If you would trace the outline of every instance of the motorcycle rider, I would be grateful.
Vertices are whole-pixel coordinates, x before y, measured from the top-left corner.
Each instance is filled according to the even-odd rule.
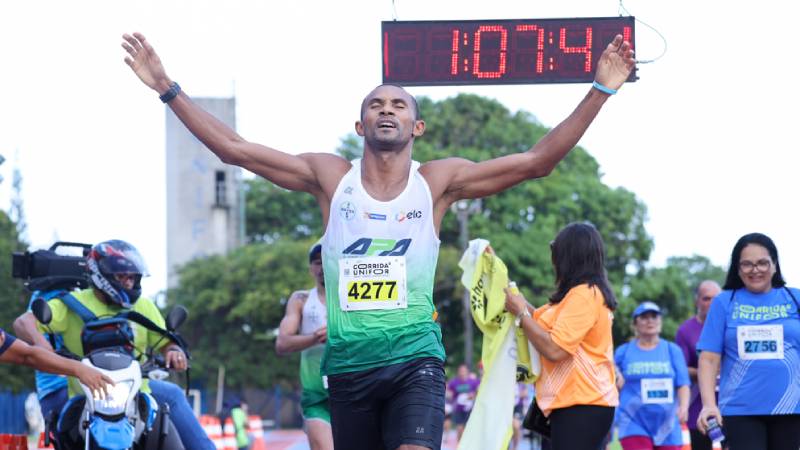
[[[138,312],[161,328],[166,328],[164,319],[152,300],[141,296],[141,278],[148,275],[145,263],[138,251],[129,243],[119,240],[110,240],[94,245],[86,259],[91,288],[71,293],[74,298],[98,317],[110,317],[127,310]],[[59,297],[48,301],[52,314],[52,320],[46,327],[39,323],[33,331],[26,320],[21,323],[26,338],[30,339],[38,346],[49,348],[49,344],[40,332],[49,331],[61,335],[66,349],[79,356],[83,356],[81,337],[84,323],[80,316],[69,308]],[[187,369],[187,357],[178,345],[163,338],[161,334],[150,330],[130,320],[134,336],[134,357],[140,357],[149,349],[161,352],[168,368],[178,371]],[[58,434],[58,439],[68,446],[78,442],[77,427],[68,425],[61,428],[66,431]],[[72,402],[62,413],[62,420],[68,424],[70,419],[76,420],[82,409],[82,402]],[[70,376],[68,383],[68,392],[70,399],[82,393],[77,380]],[[185,420],[186,411],[177,408],[170,413]],[[147,380],[143,379],[141,391],[147,393],[152,392]],[[173,402],[155,397],[160,404]],[[206,437],[198,423],[197,427],[201,437]],[[184,399],[191,419],[197,423]],[[172,391],[181,392],[175,387]]]

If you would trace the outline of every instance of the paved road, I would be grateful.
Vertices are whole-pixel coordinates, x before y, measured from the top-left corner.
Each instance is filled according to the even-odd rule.
[[[269,431],[265,432],[265,436],[266,448],[270,450],[309,450],[305,435],[302,430],[279,430],[277,431]],[[448,436],[443,445],[441,450],[456,450],[454,436]],[[517,450],[530,450],[529,442],[523,441]]]

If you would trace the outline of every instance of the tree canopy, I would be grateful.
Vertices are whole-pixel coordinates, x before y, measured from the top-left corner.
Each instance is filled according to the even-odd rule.
[[[24,251],[26,244],[20,241],[17,225],[13,222],[5,212],[0,211],[0,256],[0,296],[0,327],[13,334],[12,325],[17,316],[26,310],[28,302],[28,297],[21,281],[12,278],[12,253]],[[0,389],[9,389],[13,391],[19,391],[25,389],[32,389],[34,385],[33,371],[29,368],[0,363]]]

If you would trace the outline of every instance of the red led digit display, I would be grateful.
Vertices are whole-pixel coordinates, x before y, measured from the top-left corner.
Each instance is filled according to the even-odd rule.
[[[383,53],[383,82],[412,86],[441,85],[562,83],[593,82],[597,60],[616,34],[622,34],[625,40],[634,45],[634,17],[610,17],[605,18],[533,19],[460,21],[382,21]],[[628,81],[636,81],[635,70]]]

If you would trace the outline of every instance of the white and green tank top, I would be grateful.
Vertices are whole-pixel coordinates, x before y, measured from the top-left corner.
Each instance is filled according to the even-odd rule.
[[[432,197],[427,183],[418,171],[419,163],[412,160],[407,187],[394,200],[384,202],[372,198],[363,187],[361,181],[361,160],[355,160],[351,169],[340,181],[332,200],[322,251],[328,315],[328,339],[321,372],[326,375],[363,370],[403,362],[422,357],[435,357],[444,360],[440,326],[434,321],[433,286],[440,242],[434,229]]]
[[[302,388],[301,405],[308,406],[327,400],[328,395],[320,371],[321,362],[324,352],[324,344],[318,344],[301,351],[300,378]],[[300,335],[311,335],[318,329],[325,326],[327,321],[326,306],[319,300],[317,289],[313,288],[309,292],[303,307],[300,329]]]

